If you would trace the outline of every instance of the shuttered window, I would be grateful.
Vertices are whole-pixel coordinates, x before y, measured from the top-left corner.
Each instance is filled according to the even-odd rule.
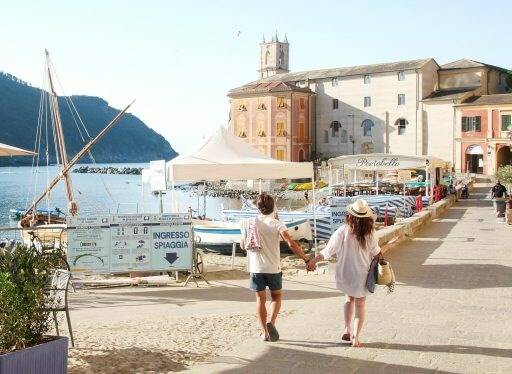
[[[511,131],[512,129],[512,127],[510,128],[508,127],[512,126],[512,116],[511,114],[506,114],[508,115],[502,115],[501,118],[501,131]]]
[[[462,132],[480,132],[481,130],[481,117],[479,116],[474,116],[472,117],[462,117],[462,124],[461,128]]]
[[[276,135],[279,136],[286,136],[285,123],[283,122],[277,122],[276,127]]]

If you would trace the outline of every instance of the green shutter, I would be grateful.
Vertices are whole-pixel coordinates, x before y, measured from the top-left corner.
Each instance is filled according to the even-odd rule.
[[[475,130],[476,132],[480,132],[481,130],[481,118],[480,116],[476,116],[475,119]]]
[[[461,126],[462,132],[467,132],[467,122],[468,118],[466,117],[462,117],[462,124],[461,122],[462,128]]]
[[[508,114],[509,115],[502,115],[501,118],[501,131],[509,131],[508,126],[512,125],[512,115]]]

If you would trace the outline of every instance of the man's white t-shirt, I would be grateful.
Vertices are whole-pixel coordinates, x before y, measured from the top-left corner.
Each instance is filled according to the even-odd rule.
[[[260,214],[256,219],[256,225],[259,235],[261,250],[257,251],[247,251],[248,265],[248,271],[251,273],[266,273],[275,274],[281,272],[280,259],[280,234],[285,231],[287,231],[287,226],[274,217],[274,213],[267,215]]]

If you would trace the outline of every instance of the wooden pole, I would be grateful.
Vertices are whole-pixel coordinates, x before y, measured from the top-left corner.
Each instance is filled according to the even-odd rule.
[[[67,154],[63,130],[58,103],[58,97],[55,90],[51,73],[50,66],[49,52],[45,50],[47,69],[47,74],[48,76],[51,94],[51,101],[50,101],[53,120],[53,125],[57,143],[57,147],[61,161],[63,170],[65,169],[68,164]],[[76,215],[78,208],[76,202],[74,201],[72,181],[71,178],[67,172],[61,174],[65,180],[68,203],[69,204],[68,209],[71,214]]]

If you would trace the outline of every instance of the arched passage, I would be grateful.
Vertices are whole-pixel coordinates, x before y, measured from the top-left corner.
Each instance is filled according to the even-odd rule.
[[[304,150],[302,149],[299,150],[299,155],[298,160],[299,162],[303,162],[305,161],[304,154]]]
[[[501,166],[510,165],[512,164],[512,150],[510,146],[501,146],[497,152],[496,156],[497,168]]]

